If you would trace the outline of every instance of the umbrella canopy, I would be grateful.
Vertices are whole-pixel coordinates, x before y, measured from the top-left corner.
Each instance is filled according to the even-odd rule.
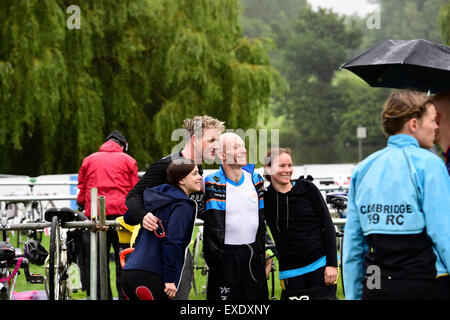
[[[342,65],[341,67],[350,70],[364,80],[373,87],[381,87],[416,90],[424,92],[435,93],[450,89],[450,47],[437,43],[421,39],[414,40],[386,40],[372,47],[361,54]]]

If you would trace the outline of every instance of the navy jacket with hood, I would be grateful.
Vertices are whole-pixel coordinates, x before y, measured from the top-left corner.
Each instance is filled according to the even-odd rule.
[[[195,221],[197,209],[196,203],[187,196],[180,189],[168,184],[164,184],[151,188],[147,188],[144,192],[144,205],[146,212],[152,212],[162,221],[166,234],[164,238],[159,238],[153,233],[141,227],[136,240],[136,246],[124,266],[124,270],[130,270],[137,269],[152,272],[162,276],[165,283],[174,283],[178,287],[184,263],[185,251],[190,243]]]

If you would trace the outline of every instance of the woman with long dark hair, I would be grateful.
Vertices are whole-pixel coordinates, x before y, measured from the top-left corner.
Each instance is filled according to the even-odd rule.
[[[122,282],[123,290],[129,300],[166,300],[175,296],[179,283],[184,263],[185,252],[190,242],[194,226],[197,209],[197,203],[188,197],[192,193],[200,191],[203,183],[197,167],[192,161],[184,159],[172,162],[167,169],[168,184],[164,184],[151,188],[147,188],[144,192],[144,205],[146,210],[154,213],[158,221],[158,229],[151,231],[141,228],[137,237],[136,246],[127,261],[123,269]]]

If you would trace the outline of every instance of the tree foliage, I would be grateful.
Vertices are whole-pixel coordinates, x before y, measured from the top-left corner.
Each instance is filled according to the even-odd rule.
[[[441,34],[443,41],[445,44],[450,46],[450,4],[446,4],[448,5],[442,7],[439,12],[439,17]]]
[[[268,43],[262,40],[245,38],[239,22],[239,4],[237,0],[189,0],[183,1],[161,0],[123,0],[119,1],[75,0],[40,1],[34,0],[7,0],[0,2],[0,145],[3,151],[0,156],[1,172],[34,175],[49,173],[77,172],[83,158],[90,153],[96,151],[108,133],[114,129],[122,131],[129,141],[131,155],[137,159],[141,168],[164,155],[179,141],[170,142],[171,132],[180,126],[184,118],[207,113],[226,122],[227,127],[245,129],[256,124],[258,111],[267,108],[272,93],[282,94],[284,84],[278,72],[269,66]],[[68,5],[78,5],[81,10],[81,29],[69,30],[66,26]]]
[[[352,24],[345,24],[345,17],[338,15],[331,10],[321,9],[315,11],[309,6],[299,12],[292,31],[290,31],[284,52],[285,75],[289,82],[290,90],[286,97],[286,103],[281,106],[280,111],[286,114],[287,121],[290,125],[290,129],[282,131],[281,138],[282,144],[288,144],[293,148],[298,163],[322,163],[339,162],[343,160],[340,155],[339,147],[336,143],[338,135],[341,130],[340,116],[348,109],[343,100],[341,88],[335,86],[332,81],[339,66],[347,59],[349,51],[358,47],[361,40],[362,32]]]
[[[369,29],[365,28],[365,36],[363,46],[365,48],[382,41],[386,39],[404,40],[420,38],[436,42],[442,42],[441,35],[439,29],[439,9],[444,5],[448,4],[448,0],[369,0],[369,2],[380,5],[380,29]],[[363,22],[365,25],[365,18]]]
[[[373,17],[372,13],[363,18],[356,15],[344,17],[325,9],[312,10],[310,6],[300,0],[285,0],[283,4],[289,4],[289,16],[285,14],[286,10],[276,7],[271,0],[242,0],[245,8],[243,22],[246,34],[269,37],[275,42],[275,48],[271,52],[272,62],[287,80],[290,89],[283,101],[274,105],[271,109],[280,129],[280,144],[293,149],[296,164],[354,162],[358,159],[356,128],[361,125],[367,128],[367,138],[363,140],[363,157],[386,145],[386,139],[380,127],[380,115],[385,101],[392,89],[384,88],[373,88],[351,72],[338,69],[344,62],[385,39],[408,39],[423,38],[438,42],[441,40],[438,24],[438,10],[449,0],[376,0],[370,1],[380,5],[380,29],[368,28],[368,18]],[[446,9],[441,9],[441,29],[445,35],[448,18]],[[262,8],[272,9],[264,14]]]

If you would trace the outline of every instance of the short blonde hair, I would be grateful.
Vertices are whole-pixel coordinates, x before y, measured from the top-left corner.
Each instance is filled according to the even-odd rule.
[[[196,116],[192,118],[188,118],[183,121],[183,128],[189,132],[190,136],[194,134],[196,126],[200,124],[201,124],[202,130],[210,128],[214,128],[216,129],[221,133],[225,131],[225,127],[224,122],[220,121],[219,120],[207,115],[202,115],[204,116]]]

